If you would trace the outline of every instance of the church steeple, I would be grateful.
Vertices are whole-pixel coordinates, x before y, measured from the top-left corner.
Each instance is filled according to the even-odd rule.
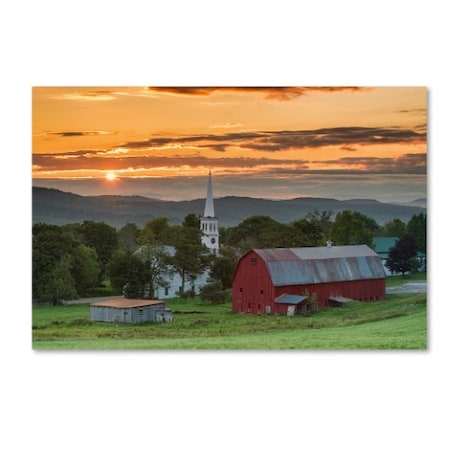
[[[212,253],[217,254],[219,247],[219,241],[218,220],[215,216],[213,199],[212,180],[211,171],[209,171],[209,174],[207,186],[207,192],[205,204],[204,214],[200,221],[200,227],[203,233],[202,238],[202,242],[206,247],[210,249]]]
[[[209,177],[207,187],[207,195],[205,205],[204,213],[204,217],[211,217],[211,218],[215,217],[214,208],[213,197],[212,184],[211,171],[209,171]]]

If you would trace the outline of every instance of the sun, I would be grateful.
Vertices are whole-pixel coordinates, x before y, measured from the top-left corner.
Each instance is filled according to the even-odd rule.
[[[108,171],[105,176],[105,178],[109,181],[114,181],[117,177],[114,171]]]

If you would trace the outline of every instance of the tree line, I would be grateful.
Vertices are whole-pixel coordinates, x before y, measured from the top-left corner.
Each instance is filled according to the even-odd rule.
[[[33,226],[32,255],[32,293],[34,301],[58,303],[63,300],[91,296],[124,294],[136,298],[153,298],[158,287],[166,287],[168,275],[177,273],[181,280],[179,295],[193,295],[193,283],[196,277],[208,269],[211,282],[204,290],[204,296],[215,297],[217,302],[224,301],[223,291],[230,288],[233,272],[239,257],[251,248],[322,246],[330,239],[334,245],[372,244],[373,236],[393,236],[403,239],[406,235],[414,249],[426,253],[426,214],[414,215],[406,224],[397,218],[381,227],[372,219],[358,212],[348,210],[337,213],[333,220],[333,212],[316,210],[289,224],[281,223],[270,217],[261,215],[249,217],[236,226],[219,229],[221,246],[219,256],[213,256],[201,242],[200,218],[194,214],[188,214],[181,225],[170,225],[168,218],[158,217],[148,222],[141,228],[131,222],[117,230],[104,222],[87,221],[59,226],[40,223]]]

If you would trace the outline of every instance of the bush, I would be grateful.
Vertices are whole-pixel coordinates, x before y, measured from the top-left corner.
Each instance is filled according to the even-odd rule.
[[[202,287],[200,291],[200,298],[203,302],[208,303],[208,302],[216,304],[222,304],[228,301],[230,296],[228,290],[223,289],[222,283],[219,279],[218,281],[214,281],[210,282]]]

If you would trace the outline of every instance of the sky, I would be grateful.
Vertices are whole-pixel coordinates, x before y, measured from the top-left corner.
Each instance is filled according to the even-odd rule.
[[[53,187],[83,195],[115,194],[144,196],[169,200],[181,200],[204,197],[209,170],[213,177],[215,198],[231,195],[281,199],[300,197],[323,197],[340,199],[373,198],[382,201],[405,202],[427,197],[427,88],[420,86],[305,86],[224,86],[220,87],[182,86],[81,86],[69,87],[33,86],[32,91],[32,174],[34,186]]]

